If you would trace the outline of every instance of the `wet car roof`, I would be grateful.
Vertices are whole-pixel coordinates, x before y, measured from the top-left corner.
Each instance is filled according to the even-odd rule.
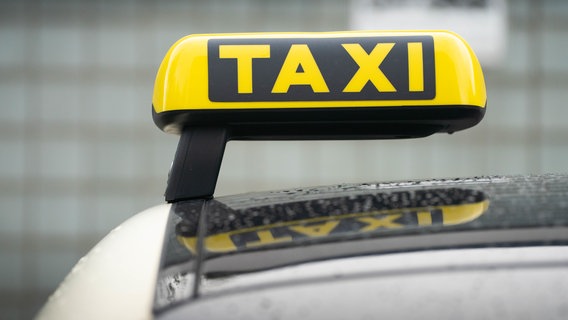
[[[568,241],[568,175],[539,175],[535,176],[496,176],[461,179],[352,184],[256,193],[174,203],[171,209],[156,293],[155,310],[159,312],[199,294],[202,279],[212,279],[309,262],[349,257],[424,250],[456,248],[565,245]]]

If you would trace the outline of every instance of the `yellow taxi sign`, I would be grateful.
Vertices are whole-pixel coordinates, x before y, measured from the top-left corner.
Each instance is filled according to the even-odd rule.
[[[427,135],[436,132],[452,132],[470,127],[481,120],[486,103],[485,85],[480,65],[472,50],[459,36],[447,31],[380,31],[372,32],[216,34],[186,36],[171,47],[159,69],[155,84],[153,100],[153,113],[156,124],[165,131],[178,133],[188,126],[214,125],[233,127],[231,138],[298,138],[302,139],[351,136],[347,130],[337,132],[330,128],[313,126],[314,123],[346,123],[399,124],[396,128],[368,129],[354,136],[373,138]],[[249,127],[246,123],[267,124],[279,123],[277,128]],[[407,125],[415,126],[415,130],[409,130]]]

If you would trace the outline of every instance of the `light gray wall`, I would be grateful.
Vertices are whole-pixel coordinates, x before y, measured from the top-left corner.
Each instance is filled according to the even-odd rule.
[[[14,1],[0,1],[0,317],[4,319],[30,318],[82,255],[111,229],[140,210],[162,202],[167,174],[178,137],[161,133],[151,122],[150,108],[154,76],[161,59],[171,44],[184,35],[192,33],[255,31],[326,31],[347,29],[349,2],[339,1],[156,1]],[[511,1],[509,8],[509,33],[507,59],[501,67],[485,70],[488,93],[488,111],[482,123],[472,129],[452,135],[437,135],[420,140],[341,142],[230,142],[226,151],[217,191],[222,194],[308,185],[495,174],[518,174],[566,171],[568,151],[568,103],[568,1]]]

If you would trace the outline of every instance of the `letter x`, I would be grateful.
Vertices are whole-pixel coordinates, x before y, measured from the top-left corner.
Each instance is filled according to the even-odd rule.
[[[391,214],[381,217],[372,217],[358,218],[357,221],[363,222],[367,224],[367,226],[359,230],[363,232],[373,231],[379,228],[386,228],[390,229],[395,228],[400,228],[404,225],[394,222],[394,221],[398,219],[403,215],[399,214]]]
[[[379,68],[381,64],[395,44],[393,43],[378,43],[371,52],[370,54],[367,54],[360,44],[341,44],[350,55],[360,68],[358,70],[354,75],[342,92],[360,92],[367,83],[370,80],[379,92],[396,92],[395,88]]]

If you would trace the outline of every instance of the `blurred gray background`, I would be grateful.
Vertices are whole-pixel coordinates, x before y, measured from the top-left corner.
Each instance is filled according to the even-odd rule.
[[[221,1],[0,1],[0,319],[26,319],[32,317],[80,257],[115,226],[145,208],[162,203],[167,174],[179,138],[160,132],[153,124],[150,111],[154,77],[160,62],[170,45],[183,36],[194,33],[257,31],[320,31],[347,30],[353,25],[350,1],[293,1]],[[339,142],[230,142],[227,148],[217,189],[217,195],[280,188],[348,182],[378,181],[500,174],[567,172],[568,130],[568,2],[560,0],[536,1],[509,1],[506,11],[505,57],[497,64],[484,67],[488,92],[488,110],[482,123],[472,129],[451,135],[436,135],[418,140]]]

